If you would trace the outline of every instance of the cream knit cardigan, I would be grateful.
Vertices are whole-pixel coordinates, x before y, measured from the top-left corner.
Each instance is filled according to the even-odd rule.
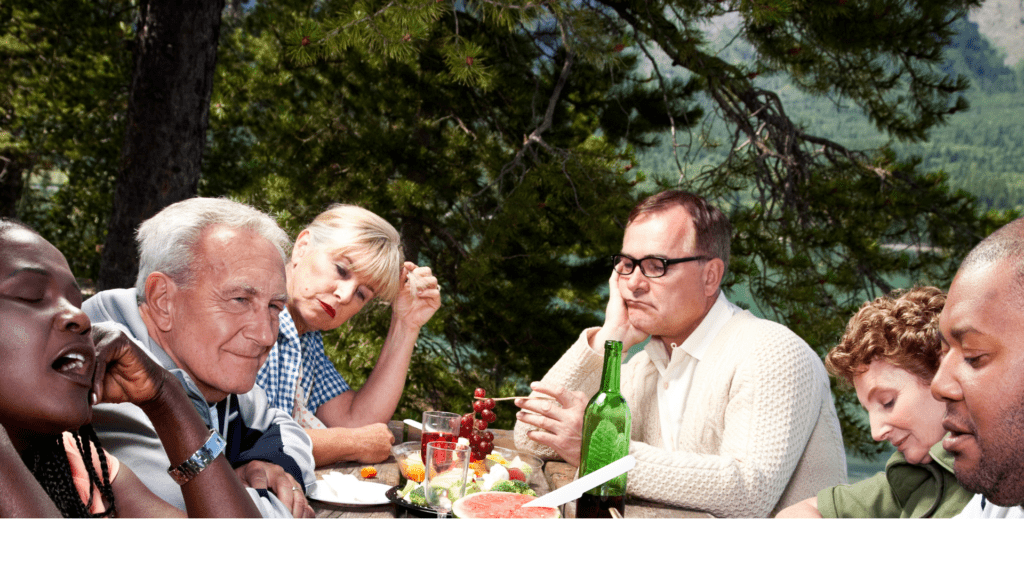
[[[623,366],[621,390],[633,414],[630,453],[637,458],[637,467],[628,474],[627,490],[633,496],[706,512],[721,517],[767,517],[792,504],[815,495],[819,490],[846,482],[846,461],[839,425],[822,362],[807,344],[787,328],[744,311],[734,315],[721,330],[698,365],[684,409],[678,446],[671,450],[663,447],[656,387],[663,382],[645,349]],[[543,381],[593,395],[599,388],[603,357],[588,345],[589,328],[547,373]],[[514,432],[517,447],[551,458],[559,458],[552,450],[529,439],[525,433],[534,427],[518,421]],[[662,346],[652,340],[647,346]]]

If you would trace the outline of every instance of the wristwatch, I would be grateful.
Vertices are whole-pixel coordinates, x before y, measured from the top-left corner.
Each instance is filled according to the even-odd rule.
[[[215,430],[211,429],[209,438],[204,445],[197,450],[193,455],[184,462],[176,467],[168,467],[168,474],[175,480],[178,485],[183,485],[199,474],[224,451],[226,443],[223,437]]]

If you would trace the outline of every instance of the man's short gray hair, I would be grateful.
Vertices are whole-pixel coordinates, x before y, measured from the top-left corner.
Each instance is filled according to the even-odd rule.
[[[270,216],[246,204],[223,198],[202,198],[198,197],[181,201],[168,206],[141,224],[136,235],[140,260],[136,286],[138,302],[142,303],[145,298],[145,281],[154,272],[164,273],[180,286],[187,286],[193,279],[197,245],[202,234],[208,227],[218,225],[252,232],[266,239],[278,248],[283,262],[287,262],[291,244],[290,238]]]

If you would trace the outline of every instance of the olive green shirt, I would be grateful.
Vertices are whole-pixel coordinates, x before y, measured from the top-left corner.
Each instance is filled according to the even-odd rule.
[[[926,464],[909,464],[900,452],[894,453],[886,463],[885,470],[872,477],[851,485],[840,485],[821,490],[817,496],[818,511],[826,518],[903,518],[952,517],[959,513],[974,495],[958,483],[953,472],[953,456],[944,450],[941,441],[931,447],[929,451],[932,461]]]

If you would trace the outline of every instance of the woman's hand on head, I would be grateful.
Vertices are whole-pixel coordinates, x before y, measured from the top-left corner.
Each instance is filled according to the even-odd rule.
[[[393,305],[393,309],[395,317],[409,326],[418,330],[427,322],[440,307],[440,291],[438,281],[429,267],[420,267],[410,261],[403,264],[400,292]]]
[[[92,326],[92,333],[96,351],[96,363],[93,381],[93,391],[98,402],[130,402],[137,405],[152,400],[162,392],[165,378],[173,376],[158,364],[123,332],[113,327],[101,323]]]

